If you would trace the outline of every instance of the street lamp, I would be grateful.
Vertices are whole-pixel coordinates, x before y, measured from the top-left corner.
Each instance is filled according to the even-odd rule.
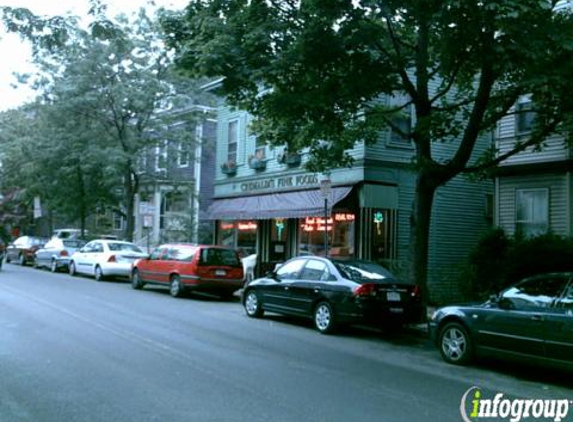
[[[328,196],[330,195],[331,189],[332,184],[330,179],[327,174],[320,182],[320,186],[321,194],[324,199],[324,239],[325,257],[328,257]]]

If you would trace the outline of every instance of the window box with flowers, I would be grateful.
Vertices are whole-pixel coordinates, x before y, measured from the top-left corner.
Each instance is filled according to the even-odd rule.
[[[258,148],[255,152],[255,153],[249,156],[248,161],[249,167],[257,171],[261,171],[266,169],[266,163],[267,161],[265,157],[265,149],[263,148]]]
[[[220,165],[221,166],[221,170],[223,174],[225,174],[229,176],[233,176],[236,174],[237,170],[237,166],[235,161],[230,160]]]
[[[287,151],[286,149],[278,155],[277,160],[280,164],[285,164],[290,167],[296,167],[300,165],[301,163],[301,156],[300,152],[296,151]]]

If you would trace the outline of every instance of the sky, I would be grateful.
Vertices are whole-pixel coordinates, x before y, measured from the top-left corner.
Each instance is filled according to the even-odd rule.
[[[7,34],[0,23],[0,56],[2,60],[0,64],[0,111],[16,107],[34,98],[34,92],[30,89],[20,86],[13,88],[16,80],[12,72],[24,73],[33,71],[34,67],[30,62],[30,45],[22,40],[15,34]],[[14,7],[23,7],[27,8],[37,15],[64,15],[69,14],[81,16],[87,16],[89,5],[88,0],[2,0],[1,6]],[[108,2],[108,15],[112,16],[122,13],[130,13],[137,10],[141,7],[152,8],[148,0],[113,0]],[[158,7],[162,6],[169,9],[182,9],[188,4],[190,0],[154,0],[153,3]]]

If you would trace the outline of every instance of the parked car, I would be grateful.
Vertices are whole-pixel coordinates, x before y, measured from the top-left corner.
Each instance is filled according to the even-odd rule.
[[[22,266],[33,262],[36,251],[44,245],[47,241],[47,239],[31,236],[21,236],[7,246],[6,251],[6,262],[16,261]]]
[[[141,289],[147,284],[166,285],[170,287],[170,294],[174,297],[179,297],[187,290],[215,293],[223,297],[231,297],[235,291],[242,287],[244,275],[243,267],[235,250],[221,246],[184,244],[166,244],[160,246],[153,251],[150,256],[139,260],[134,263],[131,275],[133,289]]]
[[[482,354],[493,354],[499,357],[524,358],[531,361],[555,364],[573,369],[573,273],[550,273],[528,278],[508,288],[484,303],[475,305],[449,306],[439,309],[434,313],[429,323],[430,334],[439,349],[444,360],[453,364],[468,364],[474,356]]]
[[[63,269],[67,271],[72,254],[85,245],[85,241],[71,237],[66,238],[54,237],[41,248],[35,252],[34,267],[44,267],[49,268],[53,273]]]
[[[0,237],[0,270],[1,270],[5,255],[5,251],[6,247],[5,243]]]
[[[315,256],[299,256],[288,261],[266,277],[254,280],[247,285],[243,294],[243,302],[247,315],[251,317],[260,317],[266,311],[312,318],[315,326],[321,333],[331,333],[339,324],[366,323],[384,324],[392,326],[421,321],[422,311],[420,296],[420,289],[416,285],[398,281],[396,277],[385,268],[373,262],[362,260],[329,259]]]
[[[130,275],[132,263],[138,259],[147,256],[139,247],[132,243],[121,241],[102,239],[97,239],[91,241],[78,250],[71,256],[69,264],[69,272],[72,276],[78,273],[94,276],[97,281],[103,281],[106,277],[117,276],[124,276],[128,277]]]

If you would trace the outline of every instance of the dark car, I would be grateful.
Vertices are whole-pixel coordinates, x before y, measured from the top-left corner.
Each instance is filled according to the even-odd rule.
[[[444,360],[454,364],[468,364],[476,354],[493,354],[500,357],[523,358],[530,360],[551,363],[573,369],[573,273],[550,273],[528,278],[506,289],[483,304],[444,307],[436,311],[429,322],[430,333],[441,353]]]
[[[5,255],[5,251],[6,247],[4,242],[0,237],[0,268],[1,270],[4,259]]]
[[[66,238],[62,238],[54,236],[41,248],[36,251],[35,255],[34,266],[37,267],[44,267],[49,268],[52,272],[56,272],[60,270],[68,270],[68,266],[71,257],[74,252],[85,245],[86,241],[69,236]]]
[[[321,333],[330,333],[340,324],[365,323],[385,324],[391,326],[407,323],[421,322],[422,313],[421,309],[420,290],[416,285],[397,281],[396,277],[385,268],[373,262],[362,260],[347,260],[329,259],[313,256],[299,256],[288,261],[274,272],[263,278],[252,281],[246,287],[243,294],[243,302],[247,315],[251,317],[260,317],[266,311],[312,318],[315,326]]]
[[[46,243],[46,239],[32,236],[21,236],[7,246],[6,251],[6,262],[16,261],[21,265],[25,265],[34,261],[35,252]]]
[[[132,288],[141,289],[146,284],[153,284],[166,285],[170,287],[170,294],[174,297],[180,297],[185,290],[189,290],[214,293],[229,299],[235,292],[243,286],[244,274],[242,264],[236,251],[232,249],[213,245],[173,244],[164,244],[155,249],[148,258],[140,259],[134,262],[131,273]]]

